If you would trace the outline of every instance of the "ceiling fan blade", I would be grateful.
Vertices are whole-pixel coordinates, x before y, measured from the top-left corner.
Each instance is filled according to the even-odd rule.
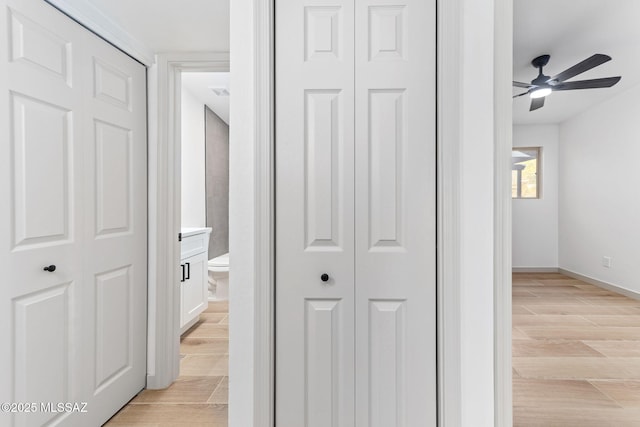
[[[610,87],[614,85],[620,81],[621,77],[613,77],[578,81],[561,83],[557,85],[552,87],[553,91],[560,90],[591,89],[592,88],[605,88]]]
[[[515,98],[523,96],[529,94],[529,91],[516,95],[514,95],[513,98]]]
[[[600,54],[594,54],[594,55],[577,64],[562,72],[550,78],[550,80],[555,80],[559,82],[563,82],[577,75],[587,71],[608,61],[611,60],[611,56]]]
[[[543,107],[545,101],[545,97],[539,97],[541,98],[536,98],[532,99],[531,105],[530,107],[530,111],[533,111]]]
[[[513,86],[523,88],[529,89],[528,88],[532,87],[532,85],[530,84],[514,81],[513,82]]]

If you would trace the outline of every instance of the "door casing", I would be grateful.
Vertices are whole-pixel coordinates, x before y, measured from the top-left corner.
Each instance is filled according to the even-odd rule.
[[[179,282],[180,244],[177,237],[181,227],[180,215],[181,211],[181,129],[180,125],[181,73],[187,71],[212,72],[229,72],[229,55],[225,53],[177,53],[156,55],[156,62],[149,70],[149,172],[150,211],[149,224],[150,243],[149,264],[149,315],[147,388],[154,389],[167,388],[179,375],[180,303],[180,288],[174,285]]]

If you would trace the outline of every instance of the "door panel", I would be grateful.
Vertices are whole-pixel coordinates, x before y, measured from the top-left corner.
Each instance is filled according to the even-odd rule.
[[[132,313],[132,307],[130,307],[131,295],[133,290],[131,266],[125,267],[95,275],[95,291],[96,298],[95,321],[95,352],[94,356],[95,366],[95,390],[99,390],[107,386],[109,382],[118,377],[126,370],[132,367],[132,344],[133,337],[131,333]],[[114,310],[114,306],[120,309]]]
[[[436,103],[435,84],[435,1],[405,0],[390,3],[380,0],[358,0],[356,4],[355,38],[356,156],[355,162],[356,266],[356,426],[422,426],[436,421],[436,330],[435,281],[436,277],[435,192]]]
[[[95,98],[112,104],[117,107],[130,111],[132,110],[132,92],[131,87],[132,81],[132,77],[118,68],[100,60],[94,57],[93,65],[94,71],[94,79],[93,81]]]
[[[345,325],[342,318],[346,315],[343,301],[335,299],[331,300],[312,300],[306,299],[305,306],[304,332],[306,341],[305,350],[305,372],[307,376],[305,387],[307,395],[305,405],[306,417],[304,425],[316,427],[341,425],[339,417],[341,412],[340,407],[345,403],[340,400],[345,391],[341,387],[341,376],[347,376],[350,365],[345,365],[342,355],[344,351],[344,342],[341,338]]]
[[[82,280],[82,252],[78,241],[82,223],[80,176],[84,170],[81,160],[81,125],[75,113],[82,109],[82,94],[73,90],[80,64],[74,53],[78,47],[77,30],[68,25],[68,20],[38,1],[4,1],[0,1],[0,21],[10,24],[0,35],[0,146],[4,155],[0,156],[0,199],[7,202],[0,205],[0,265],[5,275],[0,291],[0,333],[4,341],[0,348],[0,402],[63,402],[80,400],[77,385],[78,350],[72,344],[82,340],[76,319],[81,302],[79,291]],[[0,426],[40,426],[46,422],[74,424],[69,414],[38,412],[34,414],[0,413]],[[46,272],[43,267],[56,264],[55,272]]]
[[[15,402],[70,402],[72,382],[71,369],[73,360],[70,349],[67,344],[72,335],[71,326],[72,319],[71,294],[74,287],[72,283],[63,283],[14,300],[15,347],[14,354]],[[39,410],[36,414],[20,413],[15,415],[16,426],[39,425],[68,418],[66,414],[49,413]],[[45,377],[49,381],[42,381]]]
[[[15,62],[21,61],[39,73],[49,74],[64,81],[68,86],[72,86],[72,70],[71,61],[72,43],[69,37],[61,37],[58,33],[51,31],[45,26],[40,24],[9,8],[8,10],[10,27],[10,61]]]
[[[0,0],[0,21],[9,23],[7,31],[0,32],[0,144],[5,156],[0,156],[0,199],[10,201],[0,206],[0,266],[7,276],[0,290],[0,333],[7,341],[0,348],[0,402],[88,402],[89,413],[60,414],[41,412],[20,415],[0,414],[0,425],[13,426],[67,425],[72,426],[101,425],[144,386],[146,371],[146,115],[145,68],[40,0]],[[44,271],[45,266],[55,265],[55,271]],[[104,66],[98,71],[95,62]]]
[[[368,250],[377,251],[402,250],[404,227],[403,219],[404,207],[403,192],[406,185],[404,181],[403,149],[406,142],[405,136],[406,132],[405,125],[406,96],[403,89],[370,89],[368,93],[368,103],[363,107],[369,110],[368,127],[366,131],[369,136],[368,150],[367,175],[363,178],[367,181],[368,203],[365,212],[368,212]]]
[[[353,168],[353,34],[348,30],[353,20],[353,3],[348,1],[308,0],[278,0],[276,4],[277,24],[276,123],[277,132],[276,213],[277,244],[276,251],[276,297],[277,347],[287,351],[278,351],[276,363],[277,426],[318,426],[344,427],[353,426],[354,291]],[[327,282],[320,280],[327,273]]]
[[[147,294],[146,265],[147,219],[146,84],[145,68],[138,63],[92,34],[86,34],[83,46],[82,67],[86,81],[84,89],[83,134],[87,137],[82,156],[88,169],[82,184],[86,200],[84,212],[83,277],[94,284],[86,287],[85,294],[83,335],[86,341],[85,360],[89,361],[93,380],[83,388],[94,416],[106,420],[144,387],[146,372],[146,308]]]
[[[72,112],[64,108],[15,93],[11,97],[12,126],[11,131],[13,169],[12,190],[14,195],[13,204],[13,218],[14,248],[21,250],[42,246],[60,245],[70,241],[72,231],[72,205],[73,169],[70,164],[72,149]],[[41,144],[45,139],[48,144]]]
[[[132,133],[130,129],[123,128],[116,125],[95,120],[95,156],[96,160],[95,177],[96,186],[95,191],[97,201],[96,212],[96,235],[100,236],[131,231],[132,197],[133,192],[132,183]]]
[[[341,133],[342,105],[342,96],[339,90],[306,90],[305,95],[305,148],[304,187],[305,201],[305,238],[307,251],[342,251],[341,242],[345,224],[341,215],[344,202],[341,191],[345,184],[344,179],[345,165],[343,164],[344,138]]]
[[[407,347],[412,345],[407,342],[406,307],[406,301],[369,300],[368,323],[371,334],[368,341],[368,348],[363,352],[369,356],[369,388],[367,392],[369,396],[369,410],[370,416],[369,425],[373,427],[400,426],[407,425],[406,411],[407,391]]]

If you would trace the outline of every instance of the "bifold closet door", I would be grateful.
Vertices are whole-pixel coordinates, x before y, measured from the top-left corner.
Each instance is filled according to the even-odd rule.
[[[276,37],[277,41],[276,76],[276,230],[276,289],[277,357],[276,376],[277,426],[305,427],[352,426],[354,418],[354,269],[354,140],[353,33],[344,25],[353,20],[353,4],[345,2],[278,0],[276,4]]]
[[[355,142],[355,220],[356,382],[356,426],[386,427],[425,426],[436,424],[436,116],[436,67],[436,6],[433,0],[405,0],[398,2],[379,0],[356,0],[355,17]]]
[[[84,110],[80,116],[84,126],[82,137],[84,167],[83,186],[84,222],[82,231],[83,253],[83,299],[79,314],[82,321],[82,361],[90,376],[81,382],[83,392],[92,408],[94,420],[107,420],[146,385],[147,284],[147,149],[146,126],[146,71],[144,66],[96,36],[83,29],[84,62],[83,72],[89,82],[84,87]]]
[[[0,266],[3,276],[0,293],[0,402],[37,404],[29,413],[0,413],[0,426],[99,426],[144,387],[146,372],[146,227],[146,80],[144,67],[41,0],[0,0],[0,122],[0,201]],[[77,403],[76,412],[59,411],[56,404]]]
[[[435,85],[435,1],[407,0],[396,2],[378,1],[276,0],[276,426],[281,427],[317,426],[322,427],[415,427],[436,424],[435,181],[436,102]]]

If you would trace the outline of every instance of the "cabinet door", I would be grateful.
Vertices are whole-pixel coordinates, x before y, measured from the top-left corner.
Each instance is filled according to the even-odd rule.
[[[206,253],[202,253],[182,260],[181,264],[184,265],[184,282],[181,282],[181,328],[199,315],[206,307],[208,303],[207,294],[207,260]]]

